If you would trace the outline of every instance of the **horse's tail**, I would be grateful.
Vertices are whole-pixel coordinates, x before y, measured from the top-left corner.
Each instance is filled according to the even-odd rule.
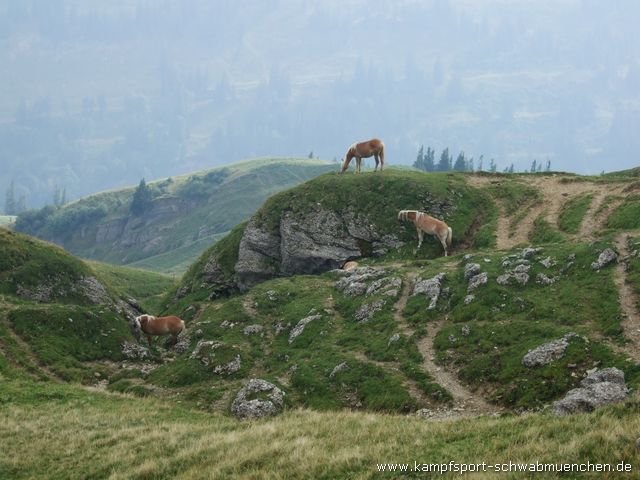
[[[181,328],[179,333],[180,333],[184,332],[186,327],[185,328],[185,324],[184,320],[180,319],[180,324]]]
[[[385,146],[383,142],[381,140],[380,144],[380,148],[379,157],[381,164],[381,170],[384,165],[384,148]]]
[[[446,244],[450,247],[451,247],[452,241],[452,229],[451,227],[447,227],[447,229]]]

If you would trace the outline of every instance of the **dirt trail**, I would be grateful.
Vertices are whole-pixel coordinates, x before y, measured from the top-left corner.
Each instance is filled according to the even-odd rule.
[[[435,354],[433,343],[435,336],[442,326],[444,319],[434,324],[427,325],[427,335],[416,343],[423,358],[423,369],[434,378],[436,382],[447,390],[453,397],[453,406],[450,410],[436,412],[436,418],[440,415],[447,418],[463,417],[487,414],[498,414],[498,409],[488,403],[480,396],[472,392],[457,379],[456,375],[448,371],[443,367],[436,364],[434,360]],[[395,307],[394,317],[400,329],[404,335],[411,337],[414,332],[404,319],[402,313],[406,305],[412,285],[418,274],[412,273],[406,277],[400,299],[396,302]]]
[[[545,220],[557,229],[559,216],[566,201],[578,195],[587,194],[593,194],[594,198],[588,210],[583,219],[579,233],[570,237],[576,240],[593,240],[595,235],[601,228],[608,215],[617,204],[613,203],[602,213],[595,215],[605,198],[609,195],[620,195],[625,185],[607,184],[602,184],[586,181],[562,182],[563,176],[534,176],[526,179],[527,185],[537,188],[542,198],[538,204],[531,206],[525,216],[518,224],[513,233],[510,227],[513,217],[507,216],[505,206],[500,200],[496,201],[500,209],[496,230],[497,242],[497,250],[509,249],[519,244],[528,243],[535,221],[540,215],[544,215]],[[480,187],[500,183],[501,179],[488,176],[478,176],[474,175],[468,177],[468,181],[472,186]]]
[[[614,272],[614,282],[618,290],[620,307],[625,317],[621,323],[625,336],[632,342],[619,348],[636,362],[640,362],[640,315],[637,308],[638,302],[637,296],[627,281],[626,270],[626,260],[629,256],[629,252],[626,234],[621,234],[616,237],[614,241],[620,254]]]

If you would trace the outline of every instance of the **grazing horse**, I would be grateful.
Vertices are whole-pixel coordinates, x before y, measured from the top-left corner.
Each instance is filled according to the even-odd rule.
[[[423,234],[425,233],[436,236],[444,248],[445,256],[448,256],[448,251],[447,247],[451,247],[452,237],[452,229],[444,222],[434,218],[423,212],[412,210],[401,210],[398,215],[398,220],[403,221],[409,220],[415,225],[418,235],[419,242],[417,248],[419,249],[423,240]]]
[[[156,317],[152,315],[143,314],[135,318],[135,324],[146,336],[151,347],[152,336],[166,335],[170,333],[172,336],[172,345],[176,345],[178,335],[186,328],[183,320],[176,316]]]
[[[367,158],[374,156],[376,163],[374,171],[378,168],[379,163],[381,172],[384,165],[384,143],[378,139],[372,139],[367,141],[352,144],[347,151],[343,160],[341,171],[340,173],[344,173],[348,169],[350,161],[354,158],[356,159],[356,173],[360,173],[361,169],[361,164],[362,158]]]

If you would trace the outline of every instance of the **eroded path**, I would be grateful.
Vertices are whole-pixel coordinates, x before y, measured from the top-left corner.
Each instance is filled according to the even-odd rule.
[[[618,262],[614,271],[614,281],[619,293],[619,302],[624,318],[621,324],[625,335],[631,342],[619,348],[636,362],[640,362],[640,314],[637,307],[638,303],[638,298],[633,289],[627,280],[625,259],[629,257],[628,240],[628,234],[620,234],[615,239],[615,243],[619,253]]]
[[[498,409],[487,402],[479,395],[474,393],[459,381],[456,375],[435,363],[435,351],[433,347],[433,342],[437,333],[444,323],[444,319],[427,325],[427,335],[417,342],[418,349],[423,357],[423,368],[436,382],[447,390],[453,396],[453,404],[452,408],[435,412],[434,418],[441,417],[445,418],[464,417],[499,413]],[[402,315],[411,291],[413,283],[417,277],[417,273],[410,273],[405,279],[401,296],[395,305],[394,317],[400,329],[405,336],[409,337],[413,336],[414,331],[407,323]]]

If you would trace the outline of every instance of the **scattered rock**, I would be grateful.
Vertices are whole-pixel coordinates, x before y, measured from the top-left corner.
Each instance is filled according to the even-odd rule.
[[[342,362],[334,367],[329,375],[329,378],[333,378],[339,373],[349,368],[346,362]]]
[[[210,353],[215,350],[224,345],[224,343],[219,341],[199,340],[194,350],[190,355],[190,359],[199,359],[203,364],[208,366],[210,362]]]
[[[457,340],[458,339],[454,336],[456,335],[451,334],[448,336],[448,340],[453,343],[455,343]]]
[[[600,269],[616,260],[617,255],[611,248],[605,248],[600,254],[597,260],[591,264],[591,268],[595,270],[600,270]]]
[[[438,300],[442,292],[442,284],[446,274],[441,272],[429,279],[419,279],[415,282],[411,296],[423,294],[430,300],[427,310],[431,310],[435,308]]]
[[[569,340],[578,335],[572,332],[567,334],[560,339],[545,343],[529,351],[523,358],[522,362],[523,366],[530,368],[546,365],[563,357],[566,349],[569,345]]]
[[[174,346],[174,350],[177,355],[180,355],[188,351],[191,345],[191,339],[189,333],[184,332],[179,335],[178,340]]]
[[[475,295],[471,294],[469,294],[465,296],[464,301],[464,305],[468,305],[475,299]]]
[[[122,352],[124,356],[128,359],[133,360],[142,360],[151,356],[149,350],[145,347],[136,343],[128,342],[124,341],[122,345]]]
[[[291,325],[290,321],[289,323],[288,321],[286,324],[280,321],[281,322],[277,322],[275,326],[275,334],[278,335],[282,332],[288,329]]]
[[[400,340],[400,335],[399,333],[395,333],[389,338],[388,342],[388,346],[392,345],[391,344],[396,342]]]
[[[470,332],[470,328],[469,325],[465,324],[462,328],[461,331],[463,336],[469,336]]]
[[[300,320],[296,325],[291,331],[289,335],[289,341],[290,345],[300,334],[302,334],[307,324],[315,320],[322,318],[322,315],[318,314],[312,314]]]
[[[239,353],[234,359],[227,363],[215,366],[213,370],[214,373],[224,375],[230,375],[240,370],[241,366],[241,359]]]
[[[366,295],[380,294],[388,296],[395,296],[398,294],[399,290],[402,285],[402,280],[398,277],[386,277],[373,281],[366,290]]]
[[[375,313],[381,310],[386,303],[386,301],[380,299],[370,303],[366,303],[362,304],[360,308],[356,312],[354,316],[355,320],[359,323],[367,322],[372,318]]]
[[[486,284],[488,281],[488,273],[484,272],[474,276],[469,279],[468,287],[468,291],[469,293],[475,290],[480,286]]]
[[[275,415],[281,412],[284,405],[284,401],[285,393],[275,385],[264,380],[254,378],[249,381],[237,394],[231,406],[231,413],[238,418],[247,419],[261,418]]]
[[[228,320],[223,320],[220,325],[222,328],[226,328],[230,329],[234,327],[237,323],[231,322]]]
[[[463,257],[463,261],[466,262],[468,262],[472,257],[473,259],[473,255],[471,254],[465,254]]]
[[[264,294],[268,300],[273,302],[278,300],[278,292],[274,290],[269,290]]]
[[[533,256],[542,251],[542,248],[535,248],[527,247],[522,250],[521,258],[528,258]]]
[[[521,285],[525,285],[529,282],[529,277],[528,273],[519,272],[515,273],[506,273],[499,276],[496,280],[497,283],[501,285],[506,285],[510,284],[512,280]]]
[[[556,277],[549,277],[543,273],[538,273],[536,277],[536,282],[543,285],[547,286],[552,284],[556,282],[558,278]]]
[[[546,268],[550,268],[554,263],[549,255],[548,257],[547,257],[539,262],[540,263]]]
[[[342,269],[347,271],[352,270],[358,267],[359,266],[358,262],[354,261],[348,261],[343,265]]]
[[[518,264],[513,270],[513,272],[518,273],[528,273],[530,269],[531,268],[529,264]]]
[[[627,396],[629,391],[624,380],[624,373],[618,369],[613,367],[601,370],[597,370],[588,374],[588,376],[581,381],[581,388],[571,389],[562,400],[554,402],[553,409],[555,414],[561,416],[582,412],[590,412],[600,406],[620,402]]]
[[[255,325],[250,325],[244,328],[243,331],[244,335],[261,334],[262,334],[264,328],[263,326],[258,324],[253,324]]]
[[[465,265],[464,272],[464,279],[467,281],[472,277],[480,273],[481,272],[481,268],[479,264],[477,263],[469,263]]]

